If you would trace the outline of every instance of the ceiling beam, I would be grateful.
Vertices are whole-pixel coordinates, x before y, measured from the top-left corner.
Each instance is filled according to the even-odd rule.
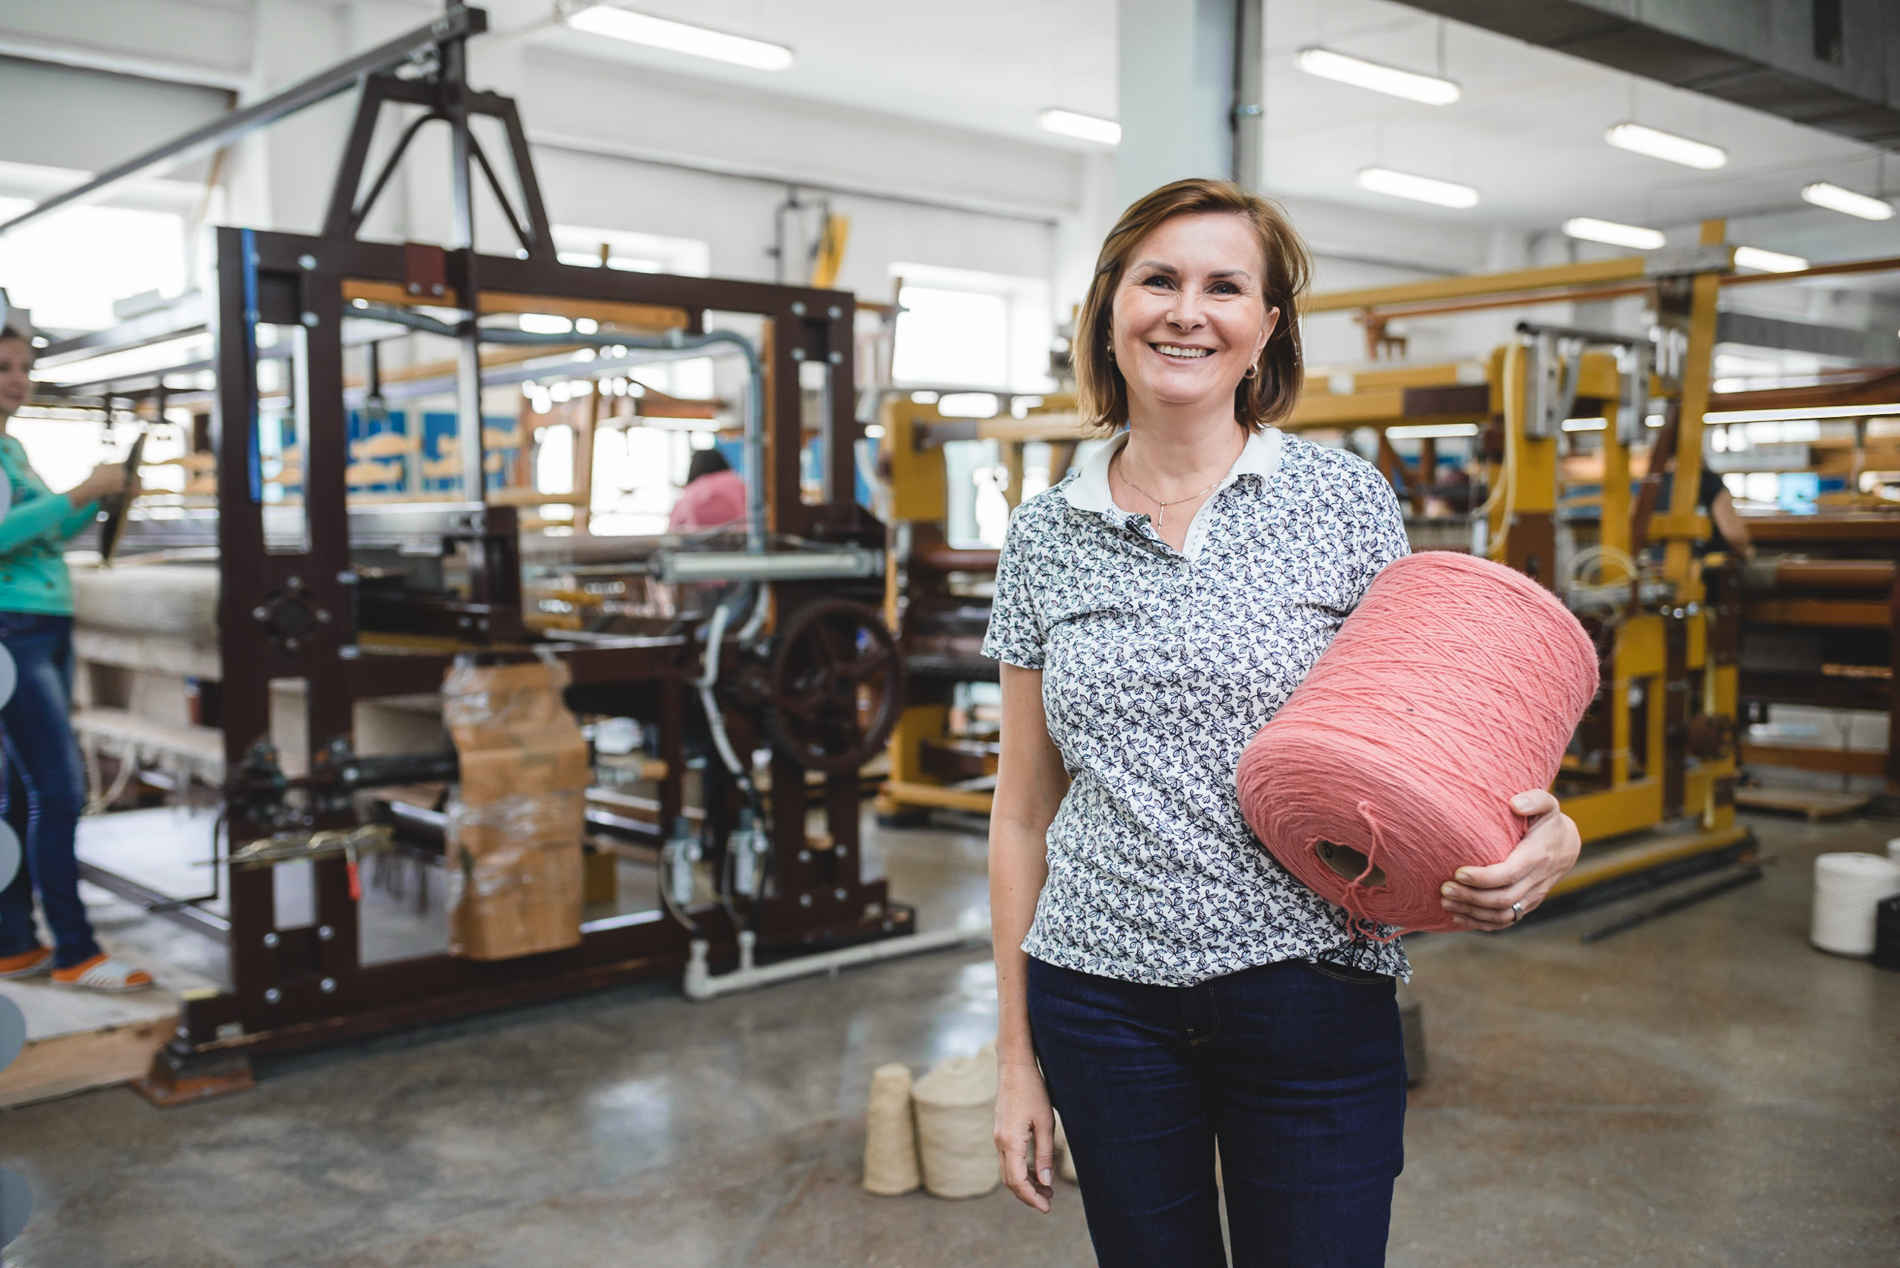
[[[1805,0],[1512,0],[1405,0],[1411,7],[1666,84],[1711,96],[1888,150],[1900,151],[1900,7],[1889,0],[1840,0],[1818,4]]]

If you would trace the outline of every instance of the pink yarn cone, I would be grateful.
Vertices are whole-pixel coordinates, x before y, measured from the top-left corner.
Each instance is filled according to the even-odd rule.
[[[1597,653],[1583,628],[1555,596],[1518,571],[1479,558],[1446,552],[1424,552],[1397,560],[1380,573],[1301,684],[1244,750],[1235,776],[1243,817],[1273,856],[1308,887],[1359,918],[1414,931],[1453,928],[1438,891],[1459,866],[1498,863],[1514,849],[1528,825],[1507,803],[1517,793],[1551,784],[1574,729],[1598,688]]]

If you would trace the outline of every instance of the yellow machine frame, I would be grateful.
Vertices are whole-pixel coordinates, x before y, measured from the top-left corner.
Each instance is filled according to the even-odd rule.
[[[1662,454],[1673,453],[1673,499],[1649,515],[1642,541],[1632,541],[1631,452],[1617,425],[1626,373],[1614,355],[1579,343],[1574,354],[1575,397],[1604,418],[1600,546],[1605,560],[1623,560],[1648,545],[1660,545],[1662,591],[1641,589],[1622,563],[1608,566],[1597,589],[1628,583],[1628,600],[1605,625],[1604,684],[1609,748],[1592,774],[1602,786],[1563,797],[1588,847],[1582,862],[1553,892],[1563,894],[1744,847],[1750,834],[1734,815],[1739,669],[1735,656],[1736,596],[1713,594],[1693,545],[1708,534],[1708,519],[1695,511],[1721,287],[1892,267],[1897,261],[1869,261],[1782,275],[1736,275],[1722,219],[1703,223],[1697,249],[1672,259],[1633,257],[1312,296],[1303,312],[1355,312],[1366,324],[1370,343],[1387,320],[1521,305],[1650,295],[1680,354],[1674,378],[1650,377],[1647,396],[1670,400],[1673,416],[1652,447],[1650,477],[1660,473]],[[1527,346],[1521,341],[1496,349],[1476,374],[1468,363],[1355,370],[1346,382],[1314,374],[1284,429],[1297,430],[1377,429],[1383,460],[1398,460],[1383,433],[1392,426],[1490,420],[1496,452],[1489,474],[1493,493],[1484,509],[1488,553],[1561,591],[1567,580],[1554,575],[1561,430],[1532,425],[1534,393]],[[894,524],[943,521],[948,497],[942,450],[920,442],[923,432],[944,423],[934,406],[897,400],[884,413]],[[907,711],[891,745],[891,777],[878,808],[945,807],[987,814],[991,797],[986,787],[949,787],[924,777],[920,756],[924,742],[945,732],[946,709],[918,705]],[[1082,435],[1075,417],[1054,412],[1042,417],[985,419],[970,434],[1005,441],[1012,507],[1021,490],[1022,443],[1032,440],[1073,441]],[[887,614],[896,629],[904,589],[896,550],[887,584]],[[1685,725],[1692,713],[1707,723],[1700,757],[1690,755]],[[1726,741],[1708,744],[1706,732],[1727,725]],[[1642,770],[1631,762],[1635,744],[1645,756]]]

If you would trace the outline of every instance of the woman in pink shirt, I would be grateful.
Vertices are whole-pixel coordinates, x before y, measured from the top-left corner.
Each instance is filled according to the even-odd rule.
[[[680,534],[709,530],[741,521],[745,516],[746,488],[743,477],[731,470],[728,462],[717,449],[695,450],[690,461],[686,487],[669,515],[668,532]]]

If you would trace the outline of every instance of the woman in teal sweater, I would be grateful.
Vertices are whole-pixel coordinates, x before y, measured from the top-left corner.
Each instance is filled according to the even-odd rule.
[[[15,663],[18,684],[0,709],[6,771],[5,818],[23,845],[23,863],[12,877],[0,876],[0,978],[19,978],[49,972],[57,985],[105,991],[139,990],[153,985],[151,975],[101,952],[78,892],[75,831],[85,800],[85,777],[70,722],[73,665],[71,584],[63,553],[63,544],[93,521],[104,497],[134,493],[121,464],[104,465],[66,494],[53,494],[33,470],[19,441],[5,432],[6,423],[30,396],[31,343],[24,331],[0,327],[0,469],[12,494],[0,522],[0,642]],[[49,950],[38,939],[32,909],[35,888],[55,946]]]

